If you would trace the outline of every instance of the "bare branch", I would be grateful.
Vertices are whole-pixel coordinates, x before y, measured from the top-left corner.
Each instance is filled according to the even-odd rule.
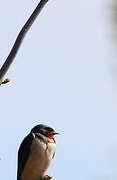
[[[4,76],[9,68],[15,57],[18,51],[25,36],[28,31],[35,20],[37,16],[38,16],[42,9],[48,1],[49,0],[41,0],[31,15],[27,21],[22,28],[16,39],[16,40],[8,56],[0,70],[0,85],[2,84],[6,84],[3,82],[6,82],[6,80],[2,80]]]

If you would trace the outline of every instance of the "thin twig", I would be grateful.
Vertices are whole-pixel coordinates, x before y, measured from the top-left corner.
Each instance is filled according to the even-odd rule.
[[[2,80],[4,76],[9,68],[15,57],[18,51],[25,36],[28,31],[35,20],[37,16],[38,16],[42,9],[48,1],[49,0],[41,0],[31,15],[27,21],[24,25],[19,33],[13,46],[8,56],[0,70],[0,85],[3,84],[4,80]]]

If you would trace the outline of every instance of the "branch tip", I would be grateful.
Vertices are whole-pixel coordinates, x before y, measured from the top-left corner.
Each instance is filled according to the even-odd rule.
[[[9,78],[7,78],[3,80],[0,80],[0,86],[1,84],[5,84],[9,82],[10,82],[11,79]]]

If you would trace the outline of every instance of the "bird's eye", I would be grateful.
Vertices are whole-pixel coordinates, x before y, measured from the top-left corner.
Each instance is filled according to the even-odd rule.
[[[40,131],[41,134],[44,134],[45,132],[44,128],[43,130],[42,128]]]
[[[48,131],[51,129],[47,127],[46,128],[45,126],[45,130]]]
[[[49,127],[45,127],[46,132],[53,132],[54,130],[53,129]]]

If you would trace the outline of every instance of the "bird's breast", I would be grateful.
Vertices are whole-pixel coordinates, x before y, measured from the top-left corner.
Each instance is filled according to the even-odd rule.
[[[34,139],[31,146],[31,151],[29,155],[29,157],[24,168],[22,175],[22,180],[36,180],[43,176],[48,168],[50,164],[52,159],[55,152],[56,144],[54,142],[50,142],[46,143],[41,140],[37,139],[39,138],[34,138]]]

